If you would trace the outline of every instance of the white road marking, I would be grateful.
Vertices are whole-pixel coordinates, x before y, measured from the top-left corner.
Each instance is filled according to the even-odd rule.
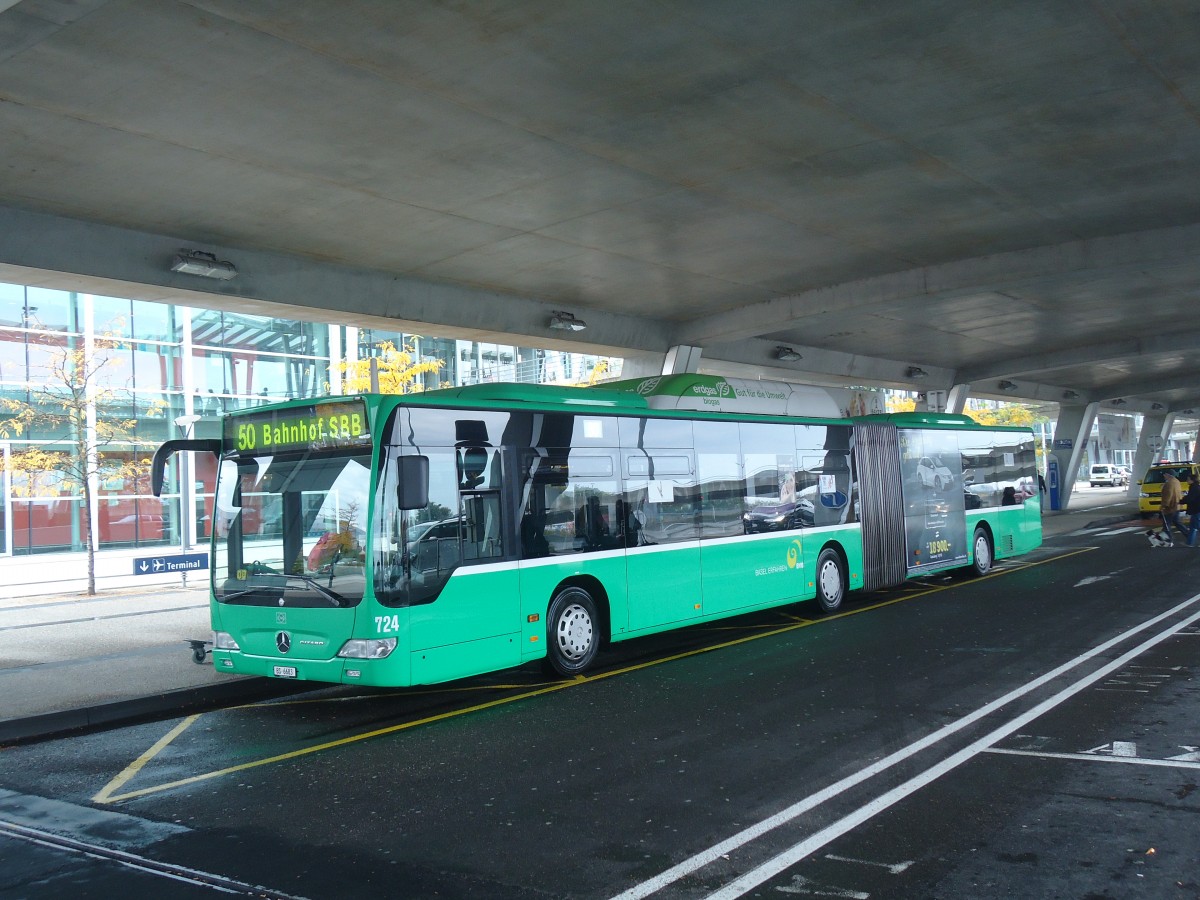
[[[1169,768],[1200,769],[1200,754],[1186,754],[1182,756],[1163,759],[1082,753],[1062,753],[993,748],[985,748],[982,752],[994,754],[1027,757],[1127,764]]]
[[[832,854],[826,854],[824,858],[826,859],[868,866],[884,868],[892,875],[900,874],[912,865],[914,861],[905,861],[901,863],[892,864],[873,861],[856,859]]]
[[[1046,713],[1172,636],[1180,628],[1200,619],[1200,613],[1194,613],[1185,622],[1171,626],[1128,651],[1119,658],[1073,683],[1041,703],[904,783],[891,790],[744,875],[709,896],[709,900],[733,900],[785,871],[814,852],[978,755],[988,748]],[[1200,599],[1200,594],[1186,602],[1183,607]],[[1114,759],[1118,757],[1097,757],[1095,759]]]
[[[1165,758],[1170,761],[1191,762],[1195,762],[1200,763],[1200,746],[1181,745],[1184,750],[1188,751],[1187,753],[1180,755]]]
[[[1092,755],[1108,755],[1120,757],[1138,757],[1136,743],[1125,741],[1113,741],[1100,746],[1083,752],[1087,754]]]
[[[651,895],[799,817],[812,809],[948,738],[1009,704],[1146,630],[1180,613],[1200,601],[1199,594],[1173,608],[1126,631],[903,748],[801,800],[778,813],[747,828],[615,896],[613,900],[639,900]],[[842,820],[735,882],[713,897],[736,897],[791,865],[793,855],[797,861],[903,797],[892,791],[862,809],[860,813]],[[934,779],[1042,714],[1049,706],[1042,704],[1003,728],[1003,735],[995,732],[945,761],[918,778],[900,787],[909,792]],[[1077,684],[1080,690],[1126,664],[1139,654],[1200,618],[1197,612],[1182,623],[1172,626]],[[1067,698],[1060,693],[1053,700],[1058,703]],[[778,862],[784,863],[777,871],[769,870]]]
[[[840,898],[847,900],[869,900],[870,894],[852,890],[826,886],[809,880],[799,875],[794,875],[791,885],[776,887],[776,891],[784,894]]]

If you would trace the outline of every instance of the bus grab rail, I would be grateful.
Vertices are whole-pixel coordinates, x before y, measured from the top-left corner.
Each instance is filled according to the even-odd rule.
[[[173,439],[165,442],[156,449],[152,462],[151,475],[151,484],[153,496],[157,497],[161,495],[167,461],[175,452],[192,450],[210,452],[219,459],[222,449],[222,441],[218,439]]]

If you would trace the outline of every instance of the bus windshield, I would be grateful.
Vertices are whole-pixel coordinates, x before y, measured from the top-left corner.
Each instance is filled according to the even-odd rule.
[[[218,602],[246,605],[341,607],[354,605],[362,600],[365,588],[365,527],[371,479],[369,452],[349,453],[342,451],[237,456],[221,461],[212,520],[214,531],[213,591]]]

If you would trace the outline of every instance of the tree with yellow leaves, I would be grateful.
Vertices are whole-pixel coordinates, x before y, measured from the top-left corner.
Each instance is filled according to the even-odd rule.
[[[137,480],[148,475],[150,460],[129,455],[137,420],[126,416],[132,402],[127,391],[112,388],[113,370],[121,361],[111,352],[125,347],[124,341],[110,334],[98,335],[91,346],[61,335],[47,338],[53,342],[41,378],[32,381],[26,401],[4,398],[0,403],[0,436],[19,437],[33,432],[54,435],[50,440],[12,448],[8,460],[8,469],[13,475],[13,494],[26,497],[81,490],[83,494],[82,522],[84,543],[87,551],[87,593],[95,594],[95,550],[93,514],[93,495],[101,479]],[[165,405],[160,401],[150,405],[149,415],[161,414]]]
[[[607,377],[610,370],[610,362],[606,359],[599,359],[589,373],[588,377],[584,380],[576,383],[576,386],[590,387],[599,384]]]
[[[392,341],[383,341],[377,345],[378,355],[351,361],[340,361],[337,366],[343,375],[343,394],[367,393],[372,391],[372,365],[376,366],[379,394],[404,394],[422,392],[425,386],[416,380],[420,375],[439,372],[446,362],[441,359],[430,359],[415,361],[416,348],[414,343],[405,343],[398,349]]]
[[[997,426],[1023,426],[1030,427],[1040,422],[1047,421],[1046,417],[1037,415],[1029,407],[1019,404],[1004,403],[994,407],[981,407],[968,409],[966,413],[980,425]]]

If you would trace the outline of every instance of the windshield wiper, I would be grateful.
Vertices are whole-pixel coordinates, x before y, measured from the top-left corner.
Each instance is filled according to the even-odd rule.
[[[228,602],[247,595],[254,594],[262,592],[263,588],[268,586],[259,585],[255,587],[239,590],[234,592],[221,594],[218,598],[220,602]]]
[[[338,593],[323,585],[316,579],[308,575],[292,574],[291,575],[281,576],[289,581],[294,580],[299,580],[311,587],[325,599],[337,607],[341,607],[346,605],[346,598]],[[283,587],[285,591],[290,587],[285,583]]]

